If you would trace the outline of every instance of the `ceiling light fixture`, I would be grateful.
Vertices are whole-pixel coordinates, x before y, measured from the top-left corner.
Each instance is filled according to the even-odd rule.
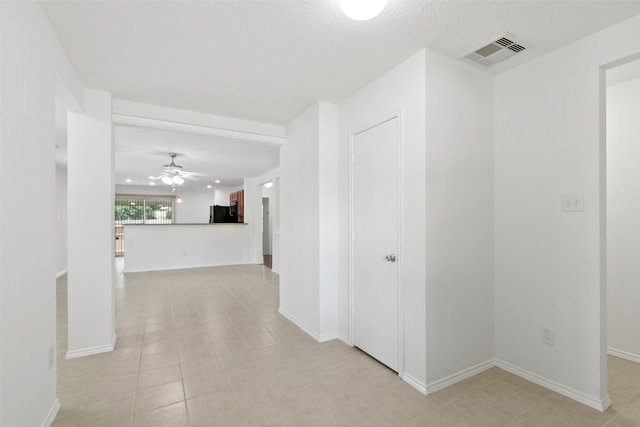
[[[155,182],[149,182],[149,185],[154,186],[155,184]]]
[[[269,188],[271,188],[273,186],[273,182],[271,181],[266,183],[265,182],[264,187]]]
[[[133,181],[130,179],[125,179],[125,182],[130,183]]]
[[[207,185],[207,188],[210,189],[213,187],[211,185]]]
[[[184,179],[179,176],[175,175],[173,176],[163,176],[161,179],[162,182],[168,185],[180,185],[184,183]]]
[[[340,0],[340,6],[344,14],[355,21],[365,21],[373,18],[379,14],[384,9],[387,0]]]
[[[222,182],[218,179],[214,180],[214,183],[218,183]]]

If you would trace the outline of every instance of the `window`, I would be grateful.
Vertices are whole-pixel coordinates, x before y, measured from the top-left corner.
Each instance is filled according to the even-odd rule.
[[[130,195],[116,194],[115,201],[115,224],[171,224],[173,217],[173,210],[174,196],[144,195]]]

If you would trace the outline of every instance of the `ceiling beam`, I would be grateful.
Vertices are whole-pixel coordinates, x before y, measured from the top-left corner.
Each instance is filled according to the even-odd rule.
[[[285,128],[281,126],[228,117],[207,114],[122,100],[114,99],[112,117],[114,124],[131,125],[149,127],[161,129],[210,135],[281,146],[286,142]]]

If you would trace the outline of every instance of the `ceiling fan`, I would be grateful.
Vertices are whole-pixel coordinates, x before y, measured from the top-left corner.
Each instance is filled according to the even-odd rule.
[[[171,162],[164,166],[162,174],[156,177],[149,177],[155,180],[160,179],[164,184],[171,185],[175,192],[175,185],[182,185],[186,179],[195,180],[199,180],[194,175],[202,175],[191,172],[186,172],[182,170],[182,166],[175,163],[176,153],[168,153],[171,158]]]

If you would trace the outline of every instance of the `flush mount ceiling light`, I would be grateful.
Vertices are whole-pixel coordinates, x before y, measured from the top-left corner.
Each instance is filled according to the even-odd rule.
[[[354,20],[361,21],[365,21],[373,18],[379,14],[384,9],[387,0],[340,0],[340,6],[344,14]]]
[[[271,188],[273,186],[273,182],[271,181],[266,183],[265,182],[264,187],[269,188]]]

